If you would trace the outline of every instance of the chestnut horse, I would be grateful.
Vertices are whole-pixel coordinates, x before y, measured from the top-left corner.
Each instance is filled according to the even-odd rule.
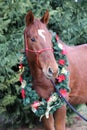
[[[32,11],[29,11],[26,16],[26,27],[24,33],[25,44],[26,54],[31,72],[33,79],[33,87],[39,95],[39,96],[44,98],[47,99],[54,90],[54,88],[52,84],[49,79],[51,79],[55,81],[55,79],[58,75],[58,66],[54,57],[54,54],[52,48],[52,37],[47,28],[46,27],[47,24],[49,19],[49,13],[47,10],[44,15],[40,20],[34,18],[34,13],[33,15]],[[68,99],[71,104],[80,104],[87,103],[87,46],[86,44],[77,46],[71,46],[73,47],[68,46],[63,43],[65,48],[67,52],[67,57],[69,62],[70,80],[70,85],[71,91],[68,95],[67,101]],[[65,125],[66,109],[66,105],[63,105],[63,106],[55,111],[53,115],[51,114],[50,114],[48,119],[44,116],[42,119],[45,129],[46,130],[65,130]]]

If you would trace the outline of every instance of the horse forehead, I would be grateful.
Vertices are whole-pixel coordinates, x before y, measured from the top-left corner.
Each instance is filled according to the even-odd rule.
[[[44,29],[38,29],[38,35],[42,38],[43,38],[45,42],[46,40],[46,34]]]
[[[38,27],[34,28],[36,27],[28,29],[27,33],[31,36],[37,36],[41,37],[45,42],[46,40],[47,34],[46,29],[40,28],[36,28]]]
[[[35,20],[34,24],[27,28],[26,29],[27,34],[30,36],[37,36],[41,37],[44,41],[46,41],[46,37],[50,37],[48,36],[48,32],[45,26],[46,25],[43,25],[40,21],[36,20]]]

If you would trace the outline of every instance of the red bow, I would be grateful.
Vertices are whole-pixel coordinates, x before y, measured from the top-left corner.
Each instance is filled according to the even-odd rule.
[[[23,80],[22,75],[20,75],[20,78],[19,80],[22,84]]]
[[[22,62],[19,66],[19,69],[23,69],[23,65]]]
[[[64,48],[61,53],[62,55],[66,55],[67,53],[67,52]]]
[[[67,96],[67,92],[66,89],[60,89],[60,93],[65,97]]]
[[[36,101],[30,106],[36,109],[38,109],[39,105],[40,107],[40,102],[38,101]]]
[[[61,65],[64,65],[65,64],[65,60],[61,59],[57,62]]]
[[[66,79],[65,75],[61,74],[63,75],[59,75],[57,78],[58,82],[61,82],[65,80]]]
[[[23,88],[21,91],[22,98],[24,99],[25,97],[25,90]]]

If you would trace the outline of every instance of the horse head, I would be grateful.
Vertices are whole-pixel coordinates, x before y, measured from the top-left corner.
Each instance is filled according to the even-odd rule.
[[[34,18],[34,13],[33,15],[32,11],[29,11],[26,16],[26,27],[24,32],[25,46],[26,53],[29,64],[31,64],[39,69],[41,69],[43,73],[46,77],[50,79],[52,78],[56,78],[58,74],[58,66],[55,59],[53,52],[52,42],[52,38],[51,35],[46,26],[48,22],[49,18],[49,13],[47,10],[41,19],[38,19]]]

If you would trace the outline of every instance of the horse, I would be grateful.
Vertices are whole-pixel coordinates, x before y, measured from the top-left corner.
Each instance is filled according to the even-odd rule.
[[[26,15],[25,19],[26,23],[26,26],[24,32],[24,38],[26,54],[32,77],[33,77],[33,82],[32,80],[33,88],[34,89],[35,89],[39,96],[45,99],[48,99],[51,93],[53,93],[55,90],[53,85],[50,80],[51,78],[55,83],[55,80],[58,75],[59,71],[58,64],[55,59],[53,49],[52,40],[52,36],[50,32],[48,31],[47,26],[49,19],[49,13],[50,12],[46,11],[41,19],[39,19],[35,18],[33,13],[31,12],[33,11],[29,11]],[[75,46],[69,46],[64,43],[61,41],[67,53],[66,54],[69,64],[68,69],[70,73],[69,80],[69,85],[71,90],[68,94],[67,99],[71,104],[86,104],[87,102],[87,44]],[[66,105],[64,105],[58,109],[52,114],[49,115],[49,118],[43,117],[42,116],[42,121],[44,125],[45,130],[65,130],[66,114]]]

